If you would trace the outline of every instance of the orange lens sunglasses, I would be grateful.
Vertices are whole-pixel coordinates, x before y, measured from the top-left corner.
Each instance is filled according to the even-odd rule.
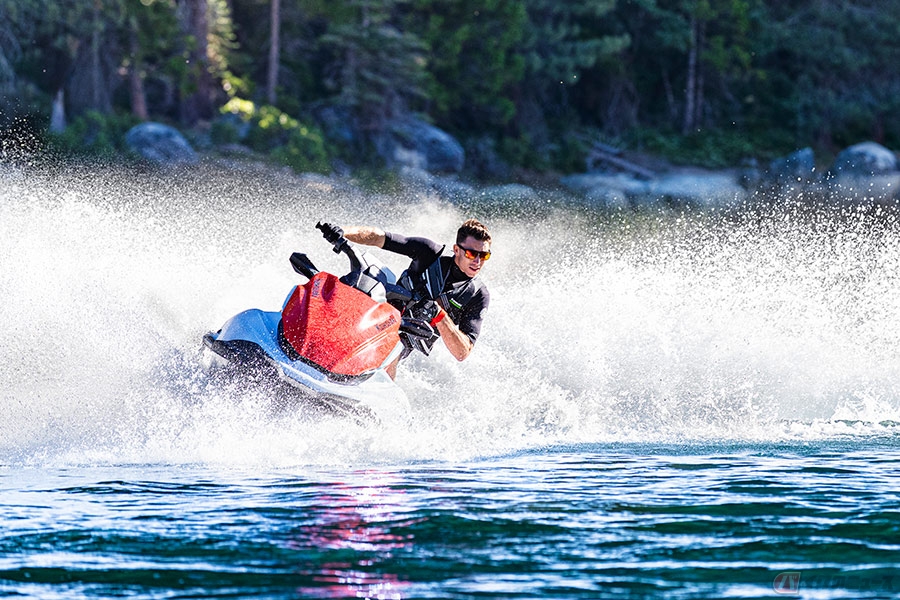
[[[491,256],[491,251],[481,251],[469,249],[457,244],[458,247],[463,250],[465,255],[467,259],[471,260],[475,260],[476,258],[480,258],[485,261],[489,260]]]

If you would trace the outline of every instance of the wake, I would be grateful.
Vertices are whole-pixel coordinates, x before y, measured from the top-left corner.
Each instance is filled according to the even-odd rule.
[[[0,464],[99,463],[352,464],[459,458],[507,453],[545,445],[644,441],[809,439],[893,435],[900,418],[897,347],[900,336],[900,233],[893,215],[803,210],[687,215],[669,211],[611,216],[560,203],[549,193],[539,206],[485,206],[476,199],[451,203],[424,189],[371,194],[344,183],[266,171],[221,172],[211,168],[189,176],[112,172],[4,173],[0,197],[0,295],[0,335],[5,342],[0,367]],[[398,381],[413,402],[413,423],[388,425],[387,432],[288,411],[273,411],[267,390],[232,386],[208,379],[199,368],[200,338],[231,315],[247,308],[277,309],[297,279],[286,259],[292,251],[306,251],[321,268],[343,272],[345,264],[322,246],[313,223],[368,224],[450,242],[459,223],[470,215],[481,218],[492,229],[494,255],[483,273],[493,299],[478,346],[468,361],[458,364],[440,345],[430,358],[414,356],[401,366]],[[397,273],[406,266],[401,256],[378,254]]]

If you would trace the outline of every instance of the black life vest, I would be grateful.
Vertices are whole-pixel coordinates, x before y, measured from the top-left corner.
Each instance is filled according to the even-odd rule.
[[[398,283],[412,292],[412,299],[403,307],[399,307],[402,313],[424,302],[434,302],[447,312],[454,323],[459,323],[467,307],[482,288],[484,284],[477,278],[467,278],[456,282],[447,287],[446,282],[453,265],[453,257],[439,256],[426,270],[416,276],[411,276],[408,271],[404,271]],[[437,332],[428,340],[404,338],[405,345],[419,350],[428,355],[432,347],[440,336]],[[439,294],[435,299],[429,289],[441,289]],[[435,285],[439,280],[439,287]]]

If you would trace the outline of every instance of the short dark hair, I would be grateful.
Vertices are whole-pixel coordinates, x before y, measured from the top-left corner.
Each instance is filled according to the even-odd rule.
[[[491,242],[491,235],[485,226],[476,219],[472,218],[465,221],[458,230],[456,240],[456,244],[461,244],[469,237],[485,242]]]

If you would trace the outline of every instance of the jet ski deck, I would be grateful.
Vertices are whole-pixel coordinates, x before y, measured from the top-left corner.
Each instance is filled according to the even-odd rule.
[[[344,253],[350,260],[351,272],[341,277],[318,271],[305,254],[293,253],[290,261],[295,271],[309,280],[290,291],[280,311],[246,310],[232,317],[217,332],[204,335],[204,367],[209,371],[225,368],[243,375],[248,381],[259,378],[288,385],[310,404],[367,422],[406,420],[410,409],[407,396],[388,373],[389,368],[399,360],[409,337],[433,335],[433,329],[424,321],[402,318],[400,311],[388,302],[410,300],[410,293],[397,284],[393,273],[367,253],[358,253],[350,243],[332,228],[317,224],[326,239],[334,245],[334,251]]]
[[[405,393],[383,370],[375,370],[363,380],[340,380],[300,359],[293,360],[287,356],[278,340],[281,313],[249,309],[229,319],[220,331],[204,334],[204,367],[209,372],[225,369],[238,369],[241,373],[274,383],[286,384],[300,394],[305,401],[336,414],[349,416],[365,422],[395,421],[408,419],[409,403]]]

